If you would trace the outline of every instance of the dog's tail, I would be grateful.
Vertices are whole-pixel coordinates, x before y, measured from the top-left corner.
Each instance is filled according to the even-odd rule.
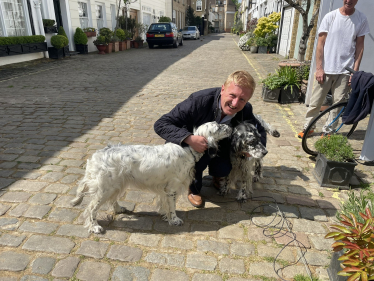
[[[274,137],[280,137],[280,133],[268,123],[264,121],[260,115],[255,115],[255,117],[258,121],[264,128],[267,133]]]

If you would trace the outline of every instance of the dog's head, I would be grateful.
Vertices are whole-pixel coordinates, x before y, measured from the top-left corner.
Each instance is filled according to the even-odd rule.
[[[218,149],[218,141],[228,137],[232,134],[232,129],[230,126],[223,124],[219,124],[216,122],[209,122],[200,126],[196,129],[194,129],[194,135],[197,135],[202,136],[206,138],[208,142],[208,150],[210,157],[215,157],[217,153]]]
[[[259,159],[264,157],[268,152],[265,147],[261,142],[261,136],[258,131],[254,125],[246,121],[234,127],[231,139],[231,148],[236,154],[247,153],[255,158]]]

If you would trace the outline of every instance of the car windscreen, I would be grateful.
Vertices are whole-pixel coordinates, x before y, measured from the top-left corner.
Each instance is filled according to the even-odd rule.
[[[149,31],[154,31],[169,32],[171,31],[171,27],[170,24],[153,24],[149,27]]]
[[[193,27],[185,27],[184,26],[183,31],[195,31],[195,27],[191,26]]]

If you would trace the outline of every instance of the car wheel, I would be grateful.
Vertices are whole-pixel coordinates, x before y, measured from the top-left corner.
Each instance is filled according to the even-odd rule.
[[[197,40],[197,34],[195,34],[194,40]]]
[[[153,49],[154,45],[152,44],[148,44],[149,48],[152,49]]]
[[[178,48],[178,41],[176,40],[174,44],[173,42],[173,47],[176,48]]]
[[[183,38],[181,38],[181,42],[178,44],[181,46],[183,46]]]

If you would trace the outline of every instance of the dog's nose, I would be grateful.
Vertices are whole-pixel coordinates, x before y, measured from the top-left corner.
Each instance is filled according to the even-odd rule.
[[[266,149],[263,153],[263,156],[265,156],[268,152]]]

